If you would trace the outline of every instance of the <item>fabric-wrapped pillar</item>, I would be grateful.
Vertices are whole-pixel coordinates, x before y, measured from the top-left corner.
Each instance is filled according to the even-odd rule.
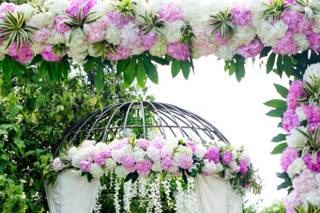
[[[201,213],[242,213],[242,198],[239,194],[234,191],[229,183],[218,178],[214,176],[207,176],[209,177],[202,176],[198,176],[195,180],[195,182],[197,197]]]
[[[46,186],[46,191],[49,208],[51,213],[92,213],[95,206],[100,184],[100,181],[97,179],[93,179],[90,183],[85,176],[81,176],[81,174],[79,171],[71,170],[66,170],[58,175],[57,179],[53,185]]]

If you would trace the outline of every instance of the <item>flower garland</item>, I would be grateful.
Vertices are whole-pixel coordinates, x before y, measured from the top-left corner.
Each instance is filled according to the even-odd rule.
[[[299,80],[292,83],[287,98],[287,104],[288,108],[284,115],[283,122],[282,121],[283,127],[288,133],[286,137],[286,142],[288,146],[282,154],[281,161],[281,165],[285,173],[292,183],[292,189],[289,195],[285,200],[286,209],[288,213],[294,213],[296,207],[301,206],[307,208],[309,204],[320,208],[320,64],[314,64],[309,67],[304,74],[303,81]]]
[[[32,0],[28,4],[16,5],[12,3],[1,3],[0,8],[0,56],[3,60],[6,54],[23,64],[29,62],[37,55],[41,55],[44,61],[60,61],[66,55],[73,60],[82,63],[86,60],[87,56],[100,57],[113,61],[118,61],[134,55],[139,55],[146,51],[153,56],[163,56],[168,55],[177,60],[185,61],[192,57],[196,58],[213,54],[226,60],[230,60],[237,54],[247,58],[256,57],[264,47],[271,47],[275,54],[295,54],[301,51],[309,49],[320,51],[320,22],[319,17],[320,5],[319,1],[291,0],[251,0],[239,5],[236,1],[223,1],[218,3],[214,1],[204,1],[194,4],[193,0],[164,1],[160,0],[147,1],[142,0]]]
[[[115,190],[115,208],[116,212],[121,212],[121,208],[126,212],[130,212],[130,203],[133,198],[140,197],[144,203],[142,206],[148,206],[149,211],[161,212],[162,202],[162,198],[166,197],[167,206],[171,206],[172,198],[172,193],[176,194],[176,208],[187,205],[191,207],[196,208],[192,201],[196,202],[194,196],[191,192],[194,188],[192,178],[202,175],[206,176],[213,175],[230,182],[233,188],[240,193],[243,194],[248,190],[255,192],[259,192],[261,188],[259,180],[248,157],[244,154],[243,149],[238,150],[234,149],[231,145],[219,142],[212,142],[206,145],[189,140],[185,141],[181,140],[166,140],[162,138],[157,138],[153,140],[139,139],[129,139],[115,140],[108,144],[94,141],[85,141],[78,147],[71,147],[66,153],[55,159],[52,164],[52,168],[56,172],[72,168],[81,171],[83,175],[87,175],[88,179],[95,178],[99,178],[105,175],[110,175],[115,177],[115,185],[113,186]],[[123,187],[124,194],[123,199],[119,197],[120,187]],[[184,202],[187,198],[188,203]],[[120,204],[123,203],[122,208]]]

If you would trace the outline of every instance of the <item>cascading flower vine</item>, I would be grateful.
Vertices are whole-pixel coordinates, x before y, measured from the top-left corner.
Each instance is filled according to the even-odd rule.
[[[116,200],[115,206],[116,212],[121,212],[122,207],[126,213],[130,211],[130,202],[135,197],[139,197],[147,202],[148,208],[157,212],[161,212],[161,196],[170,196],[172,191],[177,193],[177,209],[185,199],[195,202],[191,192],[194,188],[192,179],[200,175],[208,176],[213,175],[230,182],[234,190],[242,194],[248,190],[257,191],[261,191],[260,181],[255,172],[249,158],[243,153],[243,149],[236,150],[231,145],[213,141],[206,145],[190,140],[166,140],[162,138],[156,138],[152,140],[143,139],[125,138],[126,139],[116,140],[109,143],[97,143],[94,141],[85,141],[78,147],[72,147],[64,154],[53,160],[52,167],[56,173],[66,169],[73,169],[81,171],[83,175],[87,175],[88,179],[95,178],[99,178],[105,175],[110,175],[115,177],[115,182]],[[123,186],[125,194],[123,198],[118,197],[121,185]],[[172,184],[181,186],[181,191],[172,188]],[[123,200],[124,206],[120,207],[119,200]],[[196,204],[189,203],[190,207],[195,208]],[[183,188],[187,182],[187,188]],[[180,197],[183,201],[179,201]],[[194,211],[190,208],[190,212]]]

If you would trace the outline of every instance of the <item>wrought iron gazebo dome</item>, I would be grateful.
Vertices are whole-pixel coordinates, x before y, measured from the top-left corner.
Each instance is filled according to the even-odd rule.
[[[70,128],[60,142],[56,151],[57,153],[61,147],[67,144],[78,144],[85,140],[92,140],[105,142],[118,138],[122,138],[127,137],[133,134],[139,134],[136,136],[143,138],[148,138],[154,134],[168,139],[172,137],[182,139],[191,139],[200,141],[203,143],[214,140],[219,140],[228,143],[228,141],[220,131],[210,123],[196,114],[173,105],[157,102],[150,102],[145,101],[141,102],[129,102],[112,105],[90,114],[79,121]]]

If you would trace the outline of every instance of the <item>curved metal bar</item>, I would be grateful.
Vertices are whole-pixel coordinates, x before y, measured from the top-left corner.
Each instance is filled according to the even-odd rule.
[[[87,134],[86,139],[87,140],[90,136],[90,134],[95,126],[100,120],[104,115],[105,115],[111,110],[117,106],[118,105],[113,105],[108,107],[107,107],[102,111],[104,112],[100,113],[99,117],[95,120],[94,124],[93,124]]]
[[[131,102],[126,111],[125,119],[124,122],[123,127],[124,125],[123,130],[124,133],[126,130],[126,129],[128,118],[130,111],[131,107],[136,103],[132,102]]]
[[[108,133],[108,130],[114,117],[118,111],[122,109],[122,107],[123,107],[129,103],[131,102],[125,102],[125,103],[117,105],[118,106],[117,108],[113,113],[110,118],[106,127],[105,128],[105,129],[101,142],[105,141],[107,137]]]
[[[142,119],[143,125],[142,123],[143,127],[143,132],[144,138],[147,138],[147,134],[146,125],[145,118],[144,103],[142,102],[140,102],[141,109],[142,111],[141,110],[142,115]]]
[[[144,102],[147,104],[153,109],[157,117],[158,117],[160,126],[162,126],[161,116],[159,114],[158,109],[151,103],[153,102]],[[165,138],[166,138],[166,134],[163,128],[164,127],[160,127],[160,130],[162,134],[164,137]]]
[[[199,137],[202,142],[206,142],[204,140],[199,133],[197,129],[198,128],[195,128],[194,124],[186,117],[188,116],[186,116],[179,110],[180,109],[170,104],[166,104],[170,107],[174,109],[172,110],[176,110],[177,113],[181,116],[187,120],[187,121],[191,126],[193,130]]]
[[[170,112],[168,116],[165,112],[169,113],[168,112],[168,110],[167,112],[168,108],[164,113],[161,109],[159,109],[159,113],[161,114],[175,124],[178,128],[179,129],[182,136],[182,137],[186,136],[184,137],[188,137],[188,139],[192,138],[188,135],[188,133],[183,130],[180,125],[176,119],[176,117]],[[176,137],[176,134],[175,135]]]

